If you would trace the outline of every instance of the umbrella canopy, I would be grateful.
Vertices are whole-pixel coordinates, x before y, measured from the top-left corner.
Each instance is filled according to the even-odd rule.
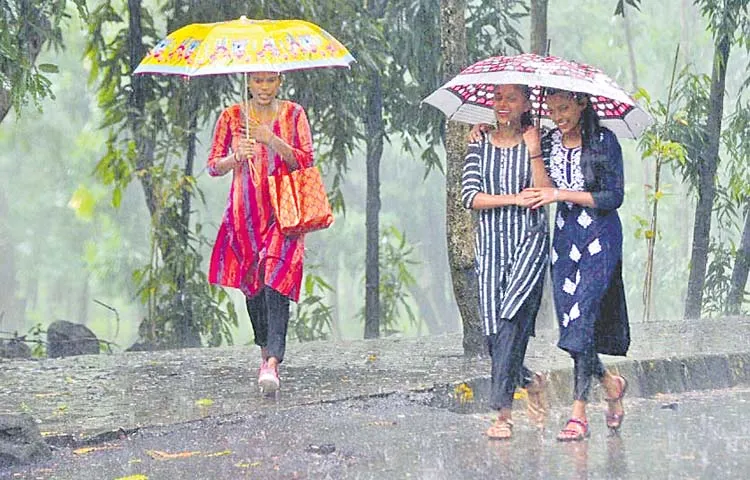
[[[348,67],[354,59],[345,47],[326,31],[314,24],[301,20],[254,20],[243,17],[237,20],[213,23],[187,25],[175,31],[159,42],[140,63],[134,74],[168,74],[189,76],[257,72],[280,72],[326,67]]]
[[[532,86],[531,100],[534,112],[544,116],[549,116],[543,99],[543,87],[561,89],[589,94],[592,105],[599,116],[601,123],[622,138],[637,138],[653,121],[650,115],[639,107],[630,95],[599,69],[591,66],[551,56],[544,57],[533,54],[491,57],[471,65],[422,101],[440,109],[451,119],[471,124],[482,123],[494,123],[495,119],[493,108],[494,88],[500,84],[519,84]]]

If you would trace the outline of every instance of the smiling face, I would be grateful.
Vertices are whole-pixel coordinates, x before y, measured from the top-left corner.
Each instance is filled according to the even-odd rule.
[[[498,123],[502,125],[519,123],[523,113],[530,110],[531,105],[521,86],[517,85],[498,85],[495,90],[494,94],[493,107]]]
[[[580,128],[582,114],[586,106],[586,102],[585,98],[577,99],[568,92],[557,92],[547,97],[546,101],[550,117],[564,135]]]
[[[270,72],[264,72],[260,73],[253,73],[249,75],[248,82],[248,90],[254,101],[258,106],[263,106],[270,105],[278,94],[281,82],[281,78],[279,74]]]

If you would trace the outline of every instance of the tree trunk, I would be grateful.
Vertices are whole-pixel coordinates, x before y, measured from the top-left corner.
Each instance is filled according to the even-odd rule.
[[[128,124],[133,136],[137,151],[136,168],[144,174],[138,176],[144,191],[147,206],[152,218],[157,212],[157,204],[151,176],[149,172],[153,164],[155,142],[154,138],[155,132],[144,132],[142,126],[145,113],[145,98],[143,85],[144,79],[141,75],[131,75],[132,88],[129,97]],[[130,72],[134,71],[146,53],[146,48],[142,40],[143,39],[141,24],[142,8],[140,0],[128,0],[129,24],[129,56]]]
[[[381,310],[379,291],[380,276],[379,267],[379,215],[381,203],[380,198],[380,164],[383,151],[384,131],[381,78],[379,73],[375,71],[371,75],[371,85],[367,98],[367,108],[365,126],[367,139],[366,146],[367,191],[366,196],[366,270],[365,281],[366,285],[364,338],[368,339],[379,337]]]
[[[445,140],[446,158],[446,209],[448,257],[452,278],[454,293],[463,324],[463,342],[464,354],[468,356],[480,354],[485,352],[479,309],[477,280],[474,268],[473,242],[474,232],[474,223],[471,214],[462,207],[460,195],[462,172],[466,147],[467,128],[456,123],[448,122],[446,126]],[[441,0],[441,49],[443,57],[443,70],[446,80],[458,74],[467,61],[466,27],[465,22],[466,0]]]
[[[729,315],[736,315],[740,314],[745,294],[745,289],[750,269],[750,199],[746,205],[745,223],[740,247],[737,253],[731,279],[730,290],[727,300],[726,313]]]
[[[699,175],[698,203],[696,207],[689,278],[684,318],[699,318],[701,314],[703,292],[708,256],[713,205],[715,196],[715,180],[718,164],[718,156],[723,110],[723,105],[727,64],[730,50],[730,39],[725,33],[717,41],[713,62],[710,101],[706,133],[708,138],[700,157]]]
[[[547,49],[548,30],[547,23],[548,0],[531,0],[530,17],[530,42],[531,52],[540,55],[544,55],[548,54]]]

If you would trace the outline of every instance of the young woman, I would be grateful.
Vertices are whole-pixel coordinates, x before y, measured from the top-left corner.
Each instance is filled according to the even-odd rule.
[[[540,209],[532,211],[527,209],[536,199],[525,189],[546,177],[540,146],[539,131],[528,122],[530,106],[527,88],[517,85],[499,85],[494,92],[494,111],[499,127],[486,135],[475,135],[480,139],[469,144],[462,177],[462,200],[464,207],[478,211],[479,220],[475,243],[476,267],[478,277],[480,308],[492,361],[491,374],[491,406],[498,411],[498,417],[485,434],[492,439],[511,439],[513,424],[511,410],[514,392],[517,386],[529,386],[530,400],[542,402],[543,377],[522,366],[529,338],[533,334],[535,321],[540,304],[544,272],[548,260],[549,241]]]
[[[601,126],[586,94],[557,90],[548,90],[546,100],[550,115],[557,128],[543,137],[541,146],[549,178],[523,193],[531,197],[531,208],[535,209],[557,201],[551,264],[552,283],[560,334],[558,346],[573,357],[575,383],[572,415],[557,437],[560,441],[578,441],[590,435],[586,408],[593,375],[601,381],[607,395],[608,409],[605,422],[610,429],[619,429],[624,417],[622,399],[627,387],[626,379],[605,369],[597,354],[626,355],[630,341],[628,319],[622,276],[622,229],[617,210],[622,203],[624,194],[623,164],[621,149],[617,139],[611,131]]]
[[[262,359],[258,381],[263,392],[277,391],[280,385],[278,367],[284,358],[290,301],[298,301],[303,270],[304,240],[302,236],[289,237],[282,234],[274,217],[269,195],[268,176],[280,169],[294,169],[313,165],[313,152],[310,128],[305,111],[296,103],[276,99],[281,83],[281,75],[274,73],[255,73],[249,75],[248,91],[250,98],[249,102],[232,105],[224,110],[217,121],[208,162],[208,170],[211,176],[220,176],[232,172],[233,178],[226,208],[212,253],[209,274],[209,282],[239,289],[246,295],[246,304],[255,335],[255,343],[260,346]]]

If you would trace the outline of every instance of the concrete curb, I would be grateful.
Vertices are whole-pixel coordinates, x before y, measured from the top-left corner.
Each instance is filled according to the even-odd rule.
[[[617,361],[607,364],[607,368],[627,378],[629,383],[626,397],[637,398],[653,397],[658,394],[676,394],[694,391],[728,388],[740,385],[750,385],[750,353],[734,353],[732,354],[711,354],[659,359]],[[429,404],[465,413],[480,411],[488,408],[489,389],[491,380],[489,376],[481,376],[450,384],[435,387],[432,391],[438,396],[445,394],[451,399],[434,398]],[[550,405],[554,407],[570,405],[573,397],[573,375],[572,368],[551,370],[546,372],[548,380],[547,397]],[[596,383],[592,393],[592,402],[604,400],[602,389]],[[467,401],[459,386],[464,382],[471,390],[472,400]],[[518,401],[514,406],[518,408]]]

